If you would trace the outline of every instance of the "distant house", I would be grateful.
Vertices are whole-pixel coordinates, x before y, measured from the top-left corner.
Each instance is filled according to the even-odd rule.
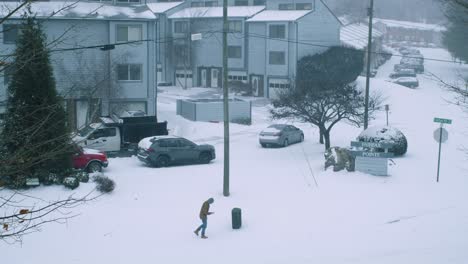
[[[368,39],[369,33],[369,28],[367,23],[352,23],[342,27],[340,33],[340,38],[343,45],[344,46],[350,47],[366,51],[365,56],[365,64],[367,61]],[[374,69],[378,68],[385,60],[382,55],[385,51],[383,46],[383,42],[384,34],[378,30],[374,28],[372,34],[372,47],[371,64],[371,68]]]
[[[309,0],[297,1],[276,0],[262,1],[229,1],[229,37],[228,43],[229,69],[229,80],[242,82],[248,84],[252,90],[253,95],[263,97],[274,97],[276,93],[282,89],[287,89],[292,86],[296,75],[296,67],[298,60],[304,56],[322,52],[331,46],[340,45],[340,21],[321,0],[313,1]],[[180,86],[221,87],[222,58],[221,35],[223,26],[222,21],[222,8],[217,5],[222,3],[210,3],[207,8],[206,1],[192,1],[189,8],[182,9],[168,17],[172,21],[173,43],[172,64],[175,70],[175,83]],[[201,39],[193,40],[189,37],[195,34]]]
[[[413,45],[427,46],[429,45],[442,46],[443,32],[447,30],[444,26],[435,24],[418,23],[414,22],[383,19],[376,18],[374,24],[376,28],[384,34],[384,40],[386,43],[401,42],[405,42],[410,43]]]

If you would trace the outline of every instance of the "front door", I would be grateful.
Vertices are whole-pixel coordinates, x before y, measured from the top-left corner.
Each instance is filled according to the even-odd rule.
[[[263,77],[258,75],[252,75],[251,78],[251,83],[252,91],[253,95],[259,97],[263,97],[264,94],[263,89]]]
[[[207,69],[201,69],[201,86],[203,87],[207,87]]]
[[[211,87],[214,88],[218,88],[219,73],[219,69],[213,69],[215,68],[211,69]]]

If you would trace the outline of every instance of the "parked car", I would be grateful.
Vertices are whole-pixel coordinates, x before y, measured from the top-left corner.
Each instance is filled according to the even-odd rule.
[[[76,145],[75,150],[72,159],[74,169],[81,169],[85,170],[89,172],[101,172],[102,168],[106,168],[108,166],[108,162],[107,157],[105,153],[97,150],[84,148],[77,146]]]
[[[393,79],[399,78],[402,77],[415,77],[417,76],[414,70],[412,69],[401,69],[400,71],[394,72],[389,75],[390,78]]]
[[[259,142],[262,147],[277,146],[287,147],[289,145],[293,143],[298,143],[304,141],[304,135],[303,131],[296,127],[291,125],[278,124],[274,124],[265,129],[260,133],[259,138]]]
[[[139,148],[137,157],[141,161],[148,165],[158,167],[166,167],[174,164],[199,163],[207,164],[216,158],[215,152],[215,148],[211,145],[206,144],[202,145],[198,145],[184,138],[172,136],[156,136],[142,139],[138,145]]]
[[[424,65],[422,64],[398,64],[394,65],[394,71],[400,71],[404,69],[412,69],[417,73],[424,73]]]
[[[411,77],[402,77],[393,81],[394,83],[399,84],[403,86],[411,88],[415,88],[419,86],[419,82],[417,78]]]

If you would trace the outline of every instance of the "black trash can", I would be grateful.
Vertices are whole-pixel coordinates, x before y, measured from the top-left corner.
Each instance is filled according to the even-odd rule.
[[[242,225],[241,209],[239,208],[233,208],[232,211],[232,228],[235,229],[240,229]]]

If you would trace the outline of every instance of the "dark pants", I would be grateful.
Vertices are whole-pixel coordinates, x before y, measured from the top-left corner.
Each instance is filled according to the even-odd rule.
[[[201,219],[202,221],[202,225],[199,226],[196,230],[197,232],[200,231],[201,228],[201,235],[204,236],[205,236],[205,232],[207,227],[207,218]]]

